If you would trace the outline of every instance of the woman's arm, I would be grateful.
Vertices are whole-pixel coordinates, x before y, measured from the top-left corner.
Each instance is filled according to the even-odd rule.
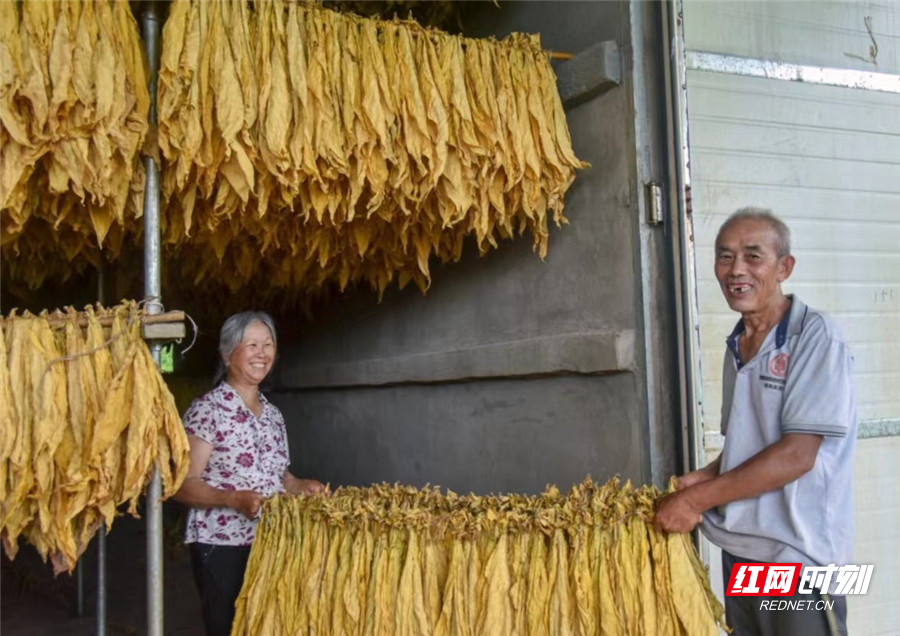
[[[202,475],[206,468],[213,449],[213,445],[193,435],[188,434],[190,449],[190,463],[188,473],[181,487],[173,497],[178,501],[190,507],[203,509],[218,507],[229,507],[237,510],[250,519],[254,519],[257,515],[262,504],[263,498],[259,493],[251,490],[242,490],[232,491],[213,487],[202,480]]]
[[[283,484],[286,492],[291,495],[314,494],[325,492],[325,487],[321,482],[311,479],[301,479],[294,476],[286,469],[283,474]]]

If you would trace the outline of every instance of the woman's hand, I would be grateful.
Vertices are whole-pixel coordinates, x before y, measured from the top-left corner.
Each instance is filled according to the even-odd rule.
[[[256,518],[262,505],[263,497],[257,492],[250,490],[238,490],[229,492],[228,506],[240,512],[246,517],[251,520]]]
[[[312,495],[326,492],[325,486],[317,480],[311,479],[303,479],[297,478],[288,471],[285,471],[283,475],[283,483],[286,493],[293,495]]]
[[[298,484],[299,482],[301,492],[308,495],[317,494],[325,492],[325,486],[317,480],[311,479],[298,479]]]

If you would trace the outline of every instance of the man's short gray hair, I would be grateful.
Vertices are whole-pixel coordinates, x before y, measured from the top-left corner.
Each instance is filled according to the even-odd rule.
[[[786,224],[769,209],[751,206],[739,209],[730,215],[720,228],[717,237],[717,241],[724,229],[736,221],[745,219],[762,220],[769,224],[776,234],[776,254],[780,258],[791,254],[791,235],[790,230]]]
[[[273,320],[270,315],[262,311],[245,311],[233,315],[226,319],[221,328],[219,342],[219,352],[220,356],[219,365],[214,384],[216,385],[227,377],[225,362],[242,342],[246,328],[254,322],[260,322],[268,328],[277,352],[277,334]]]

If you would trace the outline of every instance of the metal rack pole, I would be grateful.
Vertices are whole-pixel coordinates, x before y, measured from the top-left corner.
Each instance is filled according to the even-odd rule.
[[[164,620],[163,591],[163,565],[161,483],[159,471],[155,469],[146,497],[147,549],[147,636],[162,636]],[[147,309],[149,314],[162,313],[161,296],[160,253],[161,249],[159,216],[160,210],[159,170],[152,157],[145,157],[146,179],[143,216],[144,222],[144,289]],[[141,16],[145,48],[149,68],[150,120],[151,129],[157,125],[157,80],[159,64],[160,20],[157,2],[145,2]],[[160,361],[160,345],[154,344],[149,348],[157,366]]]
[[[97,636],[106,636],[107,601],[106,594],[106,560],[107,555],[106,542],[106,528],[105,524],[98,530],[97,537],[97,564],[98,568],[97,577],[96,622],[96,632]]]
[[[98,559],[96,613],[96,636],[106,636],[106,529],[105,524],[97,531],[97,553]],[[78,563],[76,573],[76,615],[82,618],[85,614],[84,606],[85,596],[84,557],[81,557]],[[97,271],[97,300],[102,305],[105,301],[105,262],[101,259]]]
[[[84,582],[83,563],[80,559],[76,567],[76,615],[80,617],[84,616]]]
[[[107,587],[106,572],[107,550],[107,528],[104,522],[98,530],[97,535],[97,587],[96,610],[96,636],[106,636],[107,608]],[[97,297],[100,304],[105,302],[105,282],[106,277],[105,262],[101,259],[98,268],[98,292]]]

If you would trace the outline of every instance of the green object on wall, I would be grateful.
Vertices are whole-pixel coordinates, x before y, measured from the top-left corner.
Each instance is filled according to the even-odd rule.
[[[170,343],[161,347],[159,365],[161,373],[174,373],[174,343]]]

